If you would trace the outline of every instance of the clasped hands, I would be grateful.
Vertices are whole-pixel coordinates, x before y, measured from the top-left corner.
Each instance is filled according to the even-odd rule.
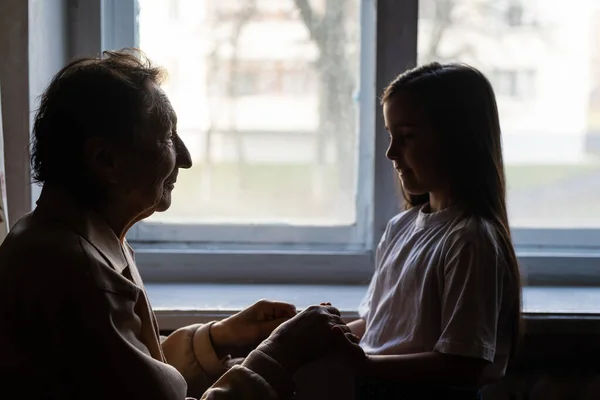
[[[262,300],[242,311],[212,325],[210,331],[211,339],[217,355],[221,358],[226,355],[234,357],[243,357],[257,347],[277,361],[292,374],[306,364],[334,352],[338,353],[352,362],[359,362],[366,357],[358,344],[359,339],[353,334],[340,316],[340,312],[329,303],[322,303],[318,306],[311,306],[299,313],[292,304]]]

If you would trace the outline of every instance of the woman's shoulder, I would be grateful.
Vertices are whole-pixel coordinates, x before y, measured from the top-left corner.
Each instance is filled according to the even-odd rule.
[[[55,278],[71,272],[83,263],[87,262],[88,258],[85,253],[85,249],[80,236],[54,221],[41,218],[32,212],[18,221],[11,230],[0,248],[0,270],[5,273],[9,270],[25,277],[40,279],[41,277]]]

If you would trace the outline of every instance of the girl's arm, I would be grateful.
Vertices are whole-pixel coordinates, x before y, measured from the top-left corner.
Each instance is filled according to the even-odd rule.
[[[490,363],[486,360],[468,357],[451,355],[435,352],[398,355],[368,355],[361,371],[363,377],[411,383],[424,383],[465,387],[479,387],[482,383],[482,373],[485,366]]]
[[[360,318],[349,323],[346,325],[350,328],[351,332],[359,338],[362,338],[366,330],[366,323],[364,319]]]
[[[494,360],[498,326],[499,314],[501,308],[504,266],[497,260],[495,250],[486,240],[472,240],[463,237],[448,253],[448,259],[444,271],[441,326],[442,333],[432,352],[400,355],[367,356],[361,372],[370,377],[410,383],[416,382],[443,385],[472,387],[487,383],[483,373],[484,368]]]

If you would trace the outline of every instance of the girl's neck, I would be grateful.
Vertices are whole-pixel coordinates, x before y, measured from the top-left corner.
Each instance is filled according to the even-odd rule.
[[[449,207],[454,204],[450,195],[433,192],[429,192],[429,206],[430,212],[437,212]]]

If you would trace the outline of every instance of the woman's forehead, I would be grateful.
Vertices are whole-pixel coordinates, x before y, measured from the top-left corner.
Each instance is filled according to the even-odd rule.
[[[157,123],[163,128],[169,129],[177,125],[177,115],[167,95],[159,86],[155,86],[153,96],[154,105],[151,110],[151,118],[153,123]]]

